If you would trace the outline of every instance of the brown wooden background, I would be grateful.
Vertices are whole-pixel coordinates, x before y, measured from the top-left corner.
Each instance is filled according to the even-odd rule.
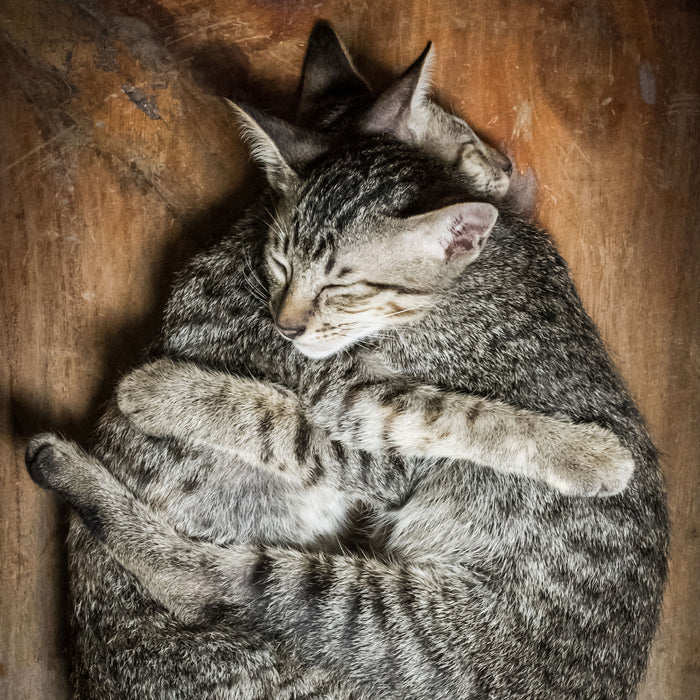
[[[331,20],[358,58],[359,66],[380,85],[411,61],[431,38],[439,52],[435,81],[441,100],[514,155],[521,170],[533,169],[539,182],[538,217],[554,232],[587,304],[637,397],[664,458],[674,525],[672,565],[663,621],[641,698],[663,700],[700,697],[700,645],[698,521],[698,236],[700,89],[700,3],[692,0],[421,0],[275,2],[271,0],[3,0],[0,4],[0,97],[1,291],[2,299],[0,445],[0,698],[53,699],[67,697],[64,551],[66,512],[30,482],[23,465],[24,436],[49,426],[83,439],[120,372],[133,361],[156,324],[172,270],[207,241],[230,209],[226,198],[235,193],[233,211],[241,208],[258,182],[219,96],[246,95],[284,115],[290,113],[307,34],[317,16]]]

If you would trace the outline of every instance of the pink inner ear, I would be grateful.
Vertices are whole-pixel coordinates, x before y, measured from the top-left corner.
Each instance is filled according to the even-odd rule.
[[[489,232],[488,223],[473,219],[469,220],[465,215],[458,215],[451,222],[449,227],[450,241],[445,249],[446,258],[449,259],[456,255],[463,254],[469,254],[478,255]]]

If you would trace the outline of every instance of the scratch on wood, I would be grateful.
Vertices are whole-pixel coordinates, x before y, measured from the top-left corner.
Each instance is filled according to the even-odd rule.
[[[51,138],[25,153],[22,157],[18,158],[3,169],[0,174],[4,175],[13,168],[27,160],[36,154],[59,140],[64,139],[69,135],[78,134],[78,127],[72,126],[61,131]]]
[[[135,104],[137,108],[144,112],[150,119],[155,120],[162,119],[154,96],[148,97],[138,88],[127,84],[123,84],[122,89],[131,102]]]
[[[533,138],[532,128],[533,126],[533,108],[531,103],[526,101],[515,107],[516,117],[511,138],[515,141],[519,140],[532,142]]]
[[[667,112],[668,117],[670,121],[681,115],[697,115],[700,111],[700,95],[692,93],[678,93],[671,96]]]

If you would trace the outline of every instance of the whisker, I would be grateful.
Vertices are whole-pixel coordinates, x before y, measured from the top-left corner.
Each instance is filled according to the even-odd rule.
[[[283,245],[289,235],[277,218],[277,211],[272,212],[268,207],[265,207],[265,211],[269,218],[269,222],[270,230],[275,234],[278,245]]]
[[[252,294],[260,301],[267,303],[269,296],[268,290],[264,286],[253,268],[252,261],[248,255],[244,259],[245,264],[250,274],[246,274],[245,268],[243,271],[244,278],[248,284]]]
[[[249,278],[244,274],[244,279],[249,292],[254,299],[261,303],[264,307],[268,302],[268,298],[264,295],[254,286]]]
[[[261,298],[266,299],[267,295],[265,291],[261,286],[258,281],[244,270],[243,275],[245,281],[249,289],[254,296],[259,299]]]

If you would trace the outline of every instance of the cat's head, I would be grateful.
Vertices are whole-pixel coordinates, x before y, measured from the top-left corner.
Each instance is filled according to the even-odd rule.
[[[278,193],[276,209],[271,214],[264,258],[270,301],[270,311],[277,329],[308,357],[326,357],[371,336],[376,337],[424,317],[482,250],[499,213],[491,203],[473,201],[445,164],[413,147],[382,136],[363,137],[351,144],[336,144],[326,135],[314,134],[249,108],[239,113],[255,157],[259,160],[273,189]]]
[[[430,98],[431,87],[430,79],[434,62],[434,51],[430,43],[412,65],[380,95],[375,96],[364,77],[357,70],[346,47],[327,22],[319,21],[315,25],[309,37],[302,75],[297,123],[317,131],[380,133],[389,134],[407,143],[412,143],[446,163],[454,164],[456,177],[462,175],[474,193],[492,201],[501,201],[508,191],[513,170],[510,159],[480,139],[466,122],[445,111]]]

